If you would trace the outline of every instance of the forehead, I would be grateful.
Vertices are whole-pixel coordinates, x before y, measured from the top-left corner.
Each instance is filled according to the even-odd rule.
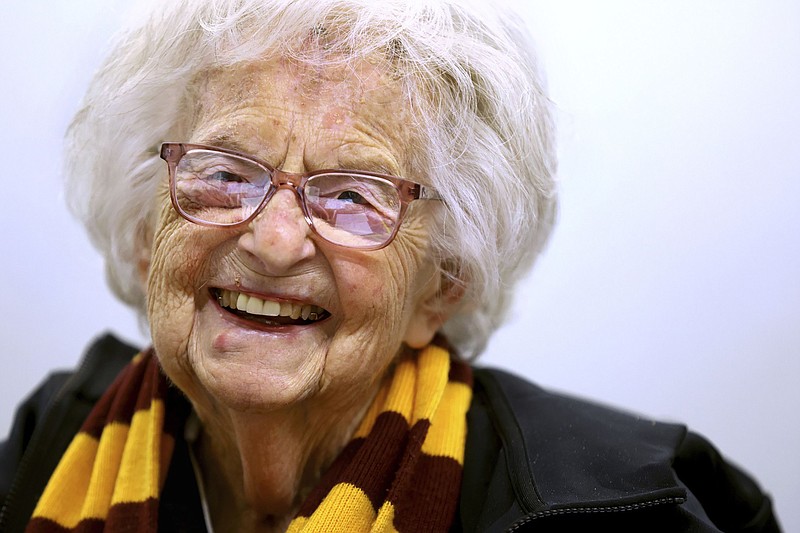
[[[381,104],[396,104],[403,101],[401,83],[392,77],[381,61],[368,59],[337,62],[329,61],[316,65],[284,58],[256,61],[209,69],[202,72],[196,80],[199,109],[211,107],[226,101],[246,100],[263,97],[267,94],[288,96],[287,91],[296,98],[310,102],[317,100],[322,96],[335,95],[364,103]]]
[[[403,83],[391,75],[384,62],[365,60],[315,65],[284,59],[276,59],[240,64],[204,71],[194,82],[192,88],[194,108],[193,140],[224,145],[245,151],[252,151],[254,145],[265,143],[280,151],[289,150],[292,143],[313,141],[315,150],[355,150],[361,147],[391,149],[407,169],[412,129],[410,107]],[[274,158],[277,154],[260,154]]]

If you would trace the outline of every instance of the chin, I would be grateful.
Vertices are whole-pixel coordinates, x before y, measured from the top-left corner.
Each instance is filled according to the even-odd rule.
[[[250,368],[242,368],[241,364],[217,359],[203,363],[200,369],[195,370],[196,379],[203,393],[215,406],[242,413],[265,413],[296,406],[313,397],[320,389],[322,378],[322,370],[315,368],[302,368],[289,373],[262,367]],[[197,400],[190,395],[190,399],[196,404]]]

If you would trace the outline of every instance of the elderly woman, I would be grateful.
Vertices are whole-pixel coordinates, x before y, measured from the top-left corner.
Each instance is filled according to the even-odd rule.
[[[121,36],[94,81],[67,135],[71,202],[106,258],[110,283],[118,295],[146,318],[153,345],[140,353],[109,336],[96,342],[75,374],[53,376],[20,409],[15,427],[2,450],[3,506],[0,529],[51,531],[564,531],[603,527],[615,531],[777,531],[769,500],[747,476],[723,462],[708,443],[679,426],[655,423],[541,390],[507,373],[468,366],[503,317],[516,281],[529,267],[547,239],[555,211],[553,142],[549,106],[528,38],[514,15],[481,2],[329,0],[165,1]]]

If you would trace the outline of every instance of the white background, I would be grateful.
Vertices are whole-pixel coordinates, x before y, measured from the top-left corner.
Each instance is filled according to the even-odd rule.
[[[510,322],[494,338],[482,363],[508,367],[540,383],[631,409],[652,417],[683,421],[710,438],[728,455],[753,473],[773,496],[786,531],[800,530],[800,322],[800,2],[778,1],[564,2],[536,1],[524,7],[548,70],[552,96],[559,109],[562,208],[554,239],[532,275],[521,287]],[[0,6],[5,47],[0,59],[0,146],[3,152],[0,275],[5,286],[0,331],[4,344],[0,436],[8,429],[15,405],[52,368],[73,366],[90,339],[108,328],[137,343],[143,342],[133,315],[112,298],[104,285],[102,262],[63,207],[60,168],[61,137],[112,32],[123,19],[120,0],[9,1]]]

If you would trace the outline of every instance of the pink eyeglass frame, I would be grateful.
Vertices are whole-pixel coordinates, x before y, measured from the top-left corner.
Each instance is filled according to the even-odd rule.
[[[228,149],[208,145],[174,142],[163,142],[160,149],[160,157],[166,161],[169,170],[171,202],[176,211],[185,219],[193,223],[207,227],[235,228],[248,224],[264,209],[274,194],[281,189],[292,189],[298,198],[305,220],[315,235],[332,245],[344,248],[369,251],[382,249],[393,241],[403,221],[410,203],[414,200],[443,200],[433,188],[395,176],[360,170],[334,169],[323,169],[302,173],[286,172],[275,168],[263,161],[248,154]],[[397,189],[400,202],[400,210],[393,230],[383,243],[369,246],[350,246],[331,241],[319,233],[308,210],[304,193],[304,186],[310,178],[324,174],[353,174],[381,178],[391,183]],[[183,156],[193,150],[205,150],[237,156],[262,167],[270,177],[271,187],[267,188],[264,197],[251,215],[242,221],[228,224],[210,222],[194,217],[183,210],[178,203],[177,195],[176,172],[177,166]]]

